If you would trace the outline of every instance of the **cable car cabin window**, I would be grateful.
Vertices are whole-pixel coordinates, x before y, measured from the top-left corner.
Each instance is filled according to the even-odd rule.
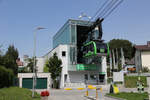
[[[94,52],[92,51],[94,51],[93,47],[94,48],[93,44],[90,44],[88,47],[88,51]]]
[[[107,53],[107,44],[99,43],[97,41],[96,45],[97,49],[97,53]]]

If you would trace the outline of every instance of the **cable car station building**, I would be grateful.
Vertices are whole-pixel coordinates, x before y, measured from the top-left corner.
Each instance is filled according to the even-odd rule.
[[[93,41],[84,46],[89,45],[88,48],[84,48],[83,46],[89,39],[89,37],[96,38],[98,37],[98,30],[96,27],[92,35],[91,35],[86,31],[90,28],[88,27],[94,23],[92,22],[80,20],[75,20],[69,19],[54,36],[53,39],[53,49],[48,53],[44,56],[45,61],[50,57],[56,52],[58,57],[62,60],[62,69],[60,81],[60,88],[69,87],[85,87],[87,83],[88,84],[98,85],[101,84],[106,84],[107,77],[106,68],[107,70],[106,57],[107,55],[103,49],[100,51],[103,51],[103,54],[97,56],[97,54],[94,54],[95,53],[90,51],[96,51],[96,49],[94,49],[96,45]],[[86,57],[88,54],[85,53],[93,54],[95,55],[94,56]]]

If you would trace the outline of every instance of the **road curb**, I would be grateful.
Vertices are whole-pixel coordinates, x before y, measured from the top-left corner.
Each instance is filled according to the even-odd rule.
[[[105,97],[106,97],[119,100],[127,100],[125,99],[116,97],[105,95]]]

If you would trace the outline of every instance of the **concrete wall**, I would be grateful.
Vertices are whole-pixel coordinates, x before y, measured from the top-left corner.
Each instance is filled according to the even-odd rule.
[[[142,65],[142,67],[148,67],[150,70],[150,51],[144,51],[142,52],[141,53]]]
[[[69,49],[69,45],[60,45],[58,46],[54,49],[44,56],[44,61],[48,60],[51,56],[52,57],[55,52],[57,53],[58,58],[62,60],[62,66],[61,64],[62,68],[61,79],[60,85],[60,88],[63,88],[64,86],[64,75],[67,74],[68,74],[68,67],[70,59],[69,58],[69,52],[70,54]],[[66,52],[66,56],[62,56],[62,52],[65,51]]]
[[[68,75],[68,81],[66,82],[71,83],[85,83],[85,74],[89,75],[88,76],[88,81],[86,82],[91,83],[97,83],[97,80],[94,80],[90,78],[90,75],[96,75],[98,79],[99,75],[98,77],[99,73],[95,71],[75,71],[73,72],[69,72]]]
[[[19,87],[23,88],[22,87],[22,79],[25,78],[33,78],[33,75],[35,74],[31,73],[18,73],[19,83]],[[51,88],[50,87],[51,81],[50,73],[37,73],[37,77],[40,78],[47,78],[47,89]]]

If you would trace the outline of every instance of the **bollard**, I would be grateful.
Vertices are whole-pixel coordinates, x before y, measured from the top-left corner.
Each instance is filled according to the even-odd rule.
[[[96,90],[96,100],[98,100],[98,87]]]
[[[102,88],[100,88],[100,92],[102,92]]]
[[[88,90],[87,88],[86,95],[87,97],[88,95]]]

